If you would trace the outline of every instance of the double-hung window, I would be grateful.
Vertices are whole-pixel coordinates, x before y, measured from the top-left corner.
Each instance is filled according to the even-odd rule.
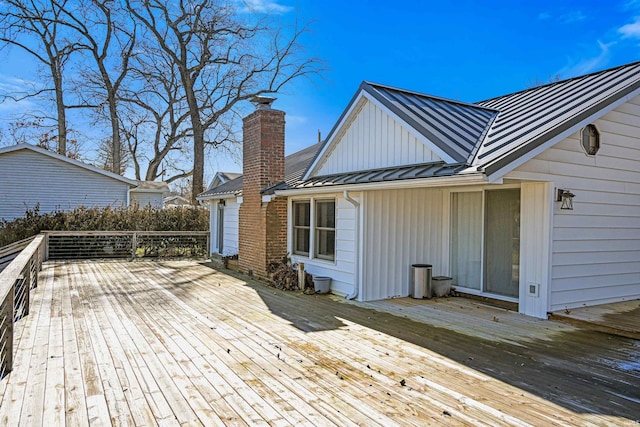
[[[293,253],[301,255],[309,255],[310,250],[310,224],[311,216],[310,201],[295,201],[293,204]]]
[[[317,200],[293,201],[293,245],[292,249],[294,254],[309,256],[311,253],[314,258],[333,261],[335,257],[335,200],[331,199],[321,199]]]

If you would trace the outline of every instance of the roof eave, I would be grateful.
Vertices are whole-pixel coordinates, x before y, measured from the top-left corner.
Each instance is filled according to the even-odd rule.
[[[474,173],[460,174],[452,176],[400,180],[383,182],[352,184],[336,184],[321,186],[296,188],[285,190],[281,190],[274,192],[278,196],[289,196],[313,194],[320,194],[333,193],[345,191],[360,191],[390,189],[407,189],[412,188],[435,187],[472,185],[486,184],[488,181],[484,173],[479,172]]]

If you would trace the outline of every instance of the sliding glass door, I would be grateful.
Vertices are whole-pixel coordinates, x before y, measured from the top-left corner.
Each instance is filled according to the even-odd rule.
[[[494,295],[517,298],[519,286],[520,219],[520,189],[514,189],[451,193],[451,272],[454,284],[458,287]]]

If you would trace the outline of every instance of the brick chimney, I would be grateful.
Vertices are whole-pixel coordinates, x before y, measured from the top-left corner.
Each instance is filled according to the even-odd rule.
[[[251,101],[256,105],[256,110],[243,119],[243,181],[242,202],[239,213],[239,267],[243,272],[262,278],[267,278],[269,263],[281,261],[286,255],[287,221],[287,198],[274,198],[268,202],[262,202],[262,190],[284,180],[285,173],[284,160],[284,145],[285,113],[270,107],[275,98],[257,97]]]

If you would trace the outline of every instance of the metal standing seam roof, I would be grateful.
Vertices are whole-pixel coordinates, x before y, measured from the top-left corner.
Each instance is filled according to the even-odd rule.
[[[467,162],[485,135],[494,119],[498,115],[498,111],[493,108],[450,100],[367,82],[363,82],[361,88],[416,130],[449,156],[456,162]]]
[[[640,88],[640,61],[591,74],[570,79],[483,101],[477,104],[500,110],[471,164],[480,168],[485,168],[485,172],[490,173],[497,170],[601,110],[608,105]]]
[[[304,189],[328,186],[352,184],[372,183],[387,182],[425,178],[452,176],[468,168],[465,163],[449,164],[442,161],[412,165],[367,170],[313,177],[304,181],[300,180],[299,182],[293,184],[290,188]]]

